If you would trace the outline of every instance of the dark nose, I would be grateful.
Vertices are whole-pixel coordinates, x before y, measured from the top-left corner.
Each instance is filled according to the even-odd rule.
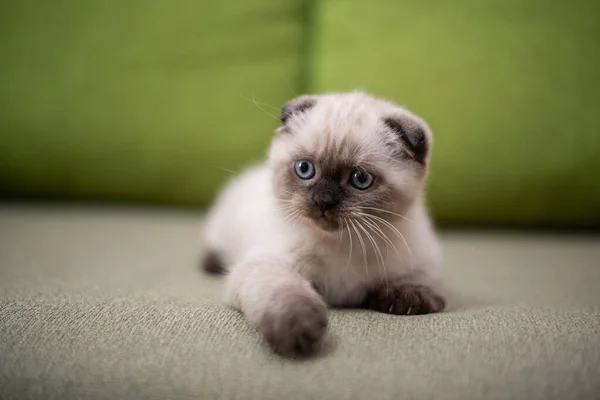
[[[324,191],[313,195],[313,201],[321,211],[324,216],[326,211],[336,206],[339,202],[335,195],[330,191]]]

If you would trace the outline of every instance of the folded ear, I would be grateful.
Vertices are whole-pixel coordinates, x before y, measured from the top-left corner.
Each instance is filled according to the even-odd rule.
[[[429,128],[425,122],[418,117],[408,114],[400,114],[384,118],[384,123],[397,137],[403,146],[400,150],[401,156],[411,159],[423,165],[426,165],[432,144],[432,135]]]
[[[280,118],[281,123],[285,125],[289,120],[292,116],[301,114],[305,112],[311,108],[316,104],[317,100],[317,96],[308,95],[304,95],[298,97],[291,100],[285,104],[281,111]]]

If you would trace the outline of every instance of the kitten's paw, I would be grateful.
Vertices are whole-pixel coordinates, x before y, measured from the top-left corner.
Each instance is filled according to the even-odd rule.
[[[284,355],[299,355],[312,353],[319,348],[326,334],[328,322],[326,304],[317,296],[312,297],[302,293],[292,294],[287,292],[283,298],[272,304],[261,320],[258,328],[275,351]]]
[[[386,285],[378,287],[367,294],[364,304],[365,308],[396,315],[415,315],[441,312],[445,307],[446,303],[444,298],[431,287],[421,284],[413,282],[391,282]]]

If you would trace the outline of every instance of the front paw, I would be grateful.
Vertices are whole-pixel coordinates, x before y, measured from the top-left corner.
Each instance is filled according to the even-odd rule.
[[[326,334],[328,321],[327,316],[327,306],[317,295],[311,296],[301,293],[285,293],[281,297],[269,304],[269,308],[262,317],[258,327],[262,334],[275,351],[281,354],[289,356],[313,353],[321,344]]]
[[[443,297],[432,288],[426,285],[408,281],[406,282],[392,282],[378,287],[368,292],[364,302],[365,309],[366,308],[385,313],[397,315],[415,315],[441,312],[445,307],[446,303]]]

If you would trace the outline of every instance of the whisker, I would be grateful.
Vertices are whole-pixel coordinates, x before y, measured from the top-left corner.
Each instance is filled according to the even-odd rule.
[[[340,222],[342,221],[338,219],[338,226],[339,226],[338,230],[338,234],[336,248],[336,254],[339,254],[340,247],[343,239],[343,231],[344,225]]]
[[[289,222],[291,218],[297,211],[282,210],[282,213],[285,219]]]
[[[302,210],[299,214],[298,218],[298,222],[304,222],[306,219],[306,213],[303,211]]]
[[[295,195],[296,193],[291,191],[287,189],[283,189],[286,193],[291,195]]]
[[[365,228],[358,219],[356,222],[359,228],[366,234],[368,239],[369,239],[376,254],[376,258],[378,266],[378,271],[383,267],[384,274],[383,275],[386,282],[387,280],[387,272],[385,262],[382,255],[378,245],[373,237]],[[381,261],[381,267],[380,264],[380,259]]]
[[[368,275],[367,264],[368,264],[367,260],[366,249],[362,236],[356,227],[356,226],[351,218],[349,220],[352,225],[353,228],[357,235],[361,248],[363,256],[364,265],[365,275]]]
[[[363,219],[363,222],[369,226],[374,232],[386,242],[386,249],[390,247],[394,250],[394,252],[398,255],[399,259],[403,259],[402,255],[400,253],[394,244],[375,222],[372,222],[366,219]]]
[[[280,210],[293,209],[297,209],[296,205],[292,204],[281,204],[283,205],[279,205],[275,207]]]
[[[364,206],[360,208],[367,210],[371,210],[386,213],[396,216],[405,220],[409,222],[413,222],[410,219],[400,214],[395,213],[388,210],[383,209],[374,207],[368,207]]]
[[[238,176],[239,174],[239,172],[234,171],[220,166],[216,166],[216,165],[212,167],[219,169],[223,171],[228,172],[234,175],[234,176]]]
[[[243,96],[240,96],[246,100],[253,102],[255,106],[259,109],[264,113],[272,118],[278,122],[280,122],[280,119],[274,116],[268,112],[258,104],[256,100],[254,98],[254,94],[252,99],[249,99]]]
[[[296,226],[296,225],[299,215],[301,215],[301,211],[302,210],[298,209],[297,210],[291,213],[288,220],[292,226]]]
[[[280,200],[277,202],[282,203],[277,205],[279,206],[284,206],[297,205],[299,204],[295,201],[287,200]]]
[[[253,98],[253,102],[262,106],[265,106],[277,111],[280,112],[282,111],[282,109],[278,107],[271,105],[267,103],[261,102],[254,99]]]
[[[353,204],[352,205],[350,208],[355,208],[359,209],[361,207],[356,207],[356,206],[366,203],[372,202],[371,198],[366,200],[362,200],[364,201],[357,202]]]
[[[345,217],[344,220],[344,221],[346,225],[349,236],[349,245],[350,243],[349,250],[349,255],[346,266],[346,272],[348,269],[352,256],[353,249],[352,236],[349,224],[348,225],[348,221]]]
[[[372,215],[373,214],[365,214],[364,216],[368,218],[374,219],[385,225],[397,235],[403,242],[406,247],[410,257],[411,263],[412,261],[412,252],[406,240],[399,230],[390,223],[384,219],[380,217]],[[412,270],[412,266],[411,264],[411,268]]]
[[[290,209],[299,209],[301,208],[296,206],[298,205],[294,204],[280,204],[282,205],[277,205],[276,208],[281,210]]]

